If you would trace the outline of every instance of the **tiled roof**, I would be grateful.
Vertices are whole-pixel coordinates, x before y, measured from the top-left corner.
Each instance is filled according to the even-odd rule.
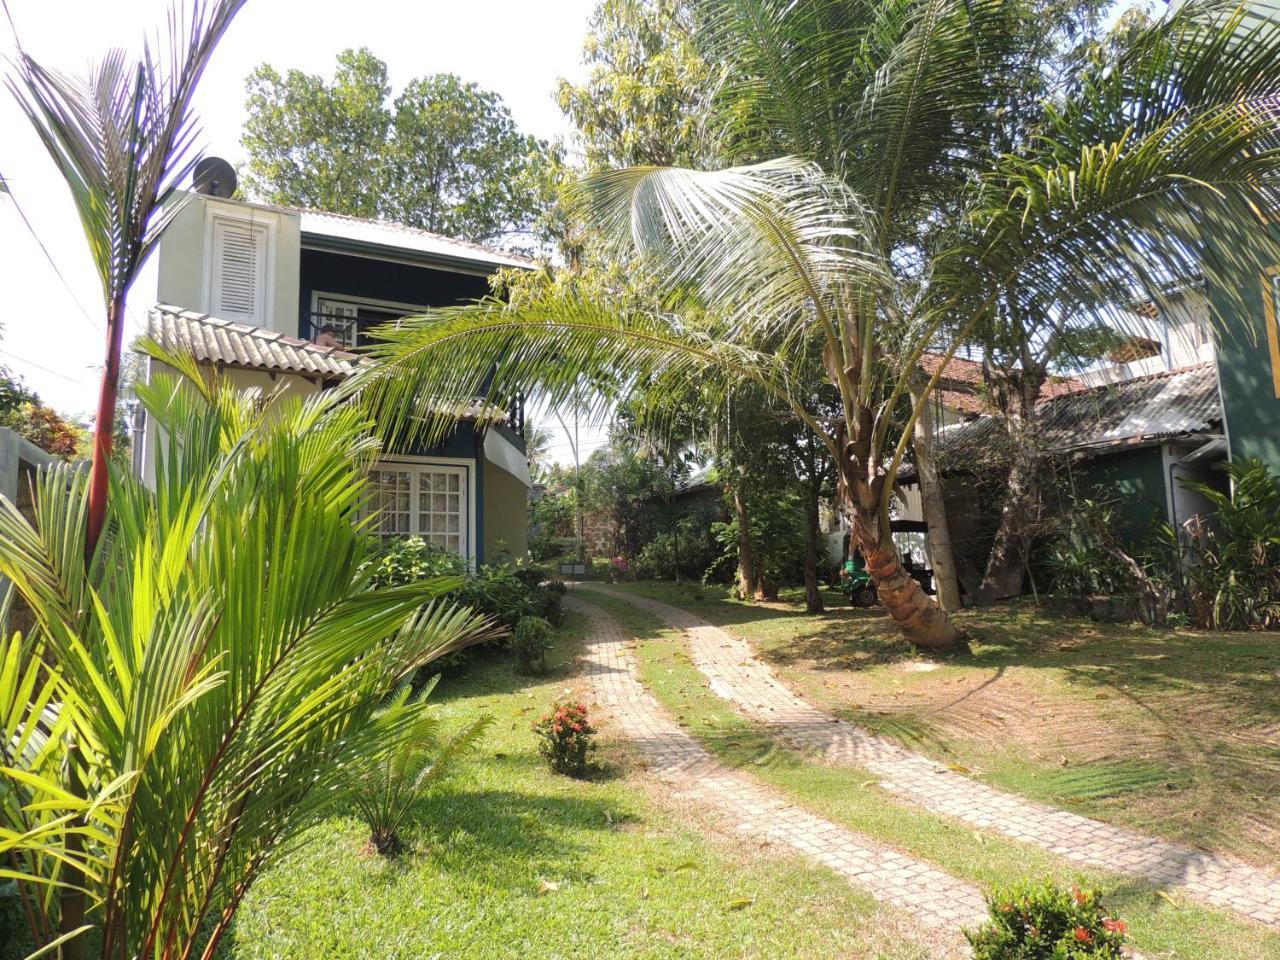
[[[324,348],[311,342],[253,325],[230,321],[168,305],[158,304],[149,311],[149,335],[167,349],[189,351],[198,362],[273,373],[285,373],[328,380],[344,378],[354,373],[361,364],[368,362],[367,357],[334,348]],[[441,403],[431,405],[435,411],[462,419],[494,424],[508,422],[508,412],[495,405],[478,400],[469,404]]]
[[[393,221],[363,218],[305,208],[285,207],[300,215],[300,228],[305,243],[307,237],[320,237],[403,250],[460,261],[467,261],[486,268],[513,267],[533,268],[537,265],[535,260],[525,256],[495,249],[484,245],[443,236]]]
[[[1060,454],[1154,441],[1179,435],[1219,431],[1223,420],[1214,364],[1205,363],[1088,389],[1076,390],[1041,400],[1037,407],[1039,435],[1045,450]],[[1007,459],[1007,432],[1000,417],[990,415],[938,429],[934,454],[944,471],[975,465],[993,465]],[[914,471],[904,468],[904,480],[914,475]]]
[[[994,412],[994,407],[985,394],[981,362],[953,355],[940,378],[937,394],[941,403],[946,407],[976,415]],[[1084,384],[1075,378],[1058,378],[1050,377],[1041,388],[1041,399],[1085,389]],[[943,354],[928,352],[921,355],[919,367],[926,376],[932,376],[942,362]]]
[[[293,373],[311,377],[342,378],[352,374],[364,358],[338,349],[321,347],[313,343],[260,327],[226,320],[168,305],[158,304],[149,313],[149,335],[166,348],[189,351],[197,361],[245,369]]]

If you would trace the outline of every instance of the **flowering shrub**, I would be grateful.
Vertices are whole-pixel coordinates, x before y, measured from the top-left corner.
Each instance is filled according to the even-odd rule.
[[[1072,887],[1067,891],[1047,881],[995,891],[988,900],[990,920],[976,931],[964,931],[973,949],[974,960],[1090,960],[1097,958],[1120,959],[1126,931],[1125,921],[1107,917],[1096,891]]]
[[[588,772],[590,765],[589,756],[595,747],[594,739],[596,731],[590,721],[585,705],[580,702],[572,703],[557,702],[552,712],[544,716],[532,726],[540,739],[539,751],[555,772],[580,778]]]

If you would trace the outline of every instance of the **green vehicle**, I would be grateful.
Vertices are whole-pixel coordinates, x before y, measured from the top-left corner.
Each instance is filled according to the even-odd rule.
[[[872,607],[879,601],[875,588],[860,556],[855,555],[846,559],[841,568],[841,589],[849,598],[852,605],[859,607]]]

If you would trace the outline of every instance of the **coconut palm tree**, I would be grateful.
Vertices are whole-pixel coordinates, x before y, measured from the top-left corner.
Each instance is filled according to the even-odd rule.
[[[732,0],[712,22],[717,54],[733,73],[723,98],[739,149],[756,156],[789,151],[803,154],[710,172],[638,167],[589,177],[577,190],[577,213],[608,239],[652,301],[620,311],[606,298],[567,289],[512,305],[491,301],[431,313],[386,331],[363,387],[372,412],[392,432],[440,433],[448,423],[430,414],[430,398],[541,389],[554,403],[607,375],[648,390],[698,377],[708,382],[752,382],[785,402],[830,451],[838,466],[840,498],[884,605],[907,638],[927,649],[954,646],[961,633],[902,567],[889,530],[896,474],[945,362],[917,389],[920,356],[932,348],[948,359],[974,329],[1012,299],[1047,302],[1051,296],[1106,312],[1122,289],[1161,298],[1161,280],[1195,269],[1222,278],[1280,256],[1265,220],[1276,208],[1280,23],[1262,3],[1188,2],[1147,28],[1121,55],[1081,69],[1068,98],[1046,99],[1033,124],[1010,132],[997,106],[1023,88],[1020,39],[1028,30],[1024,7],[995,0],[900,0],[874,5],[835,0]],[[791,372],[817,346],[842,400],[842,417],[822,419]],[[487,361],[497,356],[498,374],[486,383]]]
[[[105,522],[108,476],[116,411],[126,299],[130,287],[177,208],[174,193],[187,181],[197,159],[193,152],[197,131],[191,111],[195,90],[215,48],[246,0],[192,0],[189,10],[180,2],[170,11],[166,50],[145,43],[140,59],[131,60],[123,50],[110,50],[83,80],[47,68],[22,51],[7,83],[68,186],[100,281],[106,313],[106,349],[102,381],[94,428],[86,550],[94,550]]]
[[[69,467],[54,468],[39,477],[31,522],[8,500],[0,501],[0,569],[32,613],[35,627],[0,646],[0,863],[7,878],[17,878],[22,910],[35,949],[81,945],[103,959],[210,957],[259,871],[365,767],[417,736],[428,717],[418,703],[381,711],[384,699],[422,665],[485,635],[486,625],[439,596],[459,583],[448,577],[395,588],[373,588],[363,562],[373,549],[357,518],[366,495],[365,474],[377,447],[359,410],[328,395],[273,399],[204,381],[193,361],[168,356],[186,377],[158,376],[137,391],[161,429],[154,491],[132,476],[115,475],[105,534],[89,568],[83,562],[90,496],[89,478]]]

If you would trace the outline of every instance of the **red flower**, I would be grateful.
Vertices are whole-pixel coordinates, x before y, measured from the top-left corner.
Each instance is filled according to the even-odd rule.
[[[1078,942],[1085,943],[1091,942],[1093,938],[1090,931],[1083,927],[1076,927],[1074,931],[1075,938]]]
[[[1122,920],[1106,918],[1102,922],[1103,927],[1109,932],[1117,932],[1123,935],[1127,933],[1127,924]]]
[[[1073,898],[1078,905],[1083,905],[1088,901],[1088,897],[1078,886],[1073,886],[1071,890]]]

